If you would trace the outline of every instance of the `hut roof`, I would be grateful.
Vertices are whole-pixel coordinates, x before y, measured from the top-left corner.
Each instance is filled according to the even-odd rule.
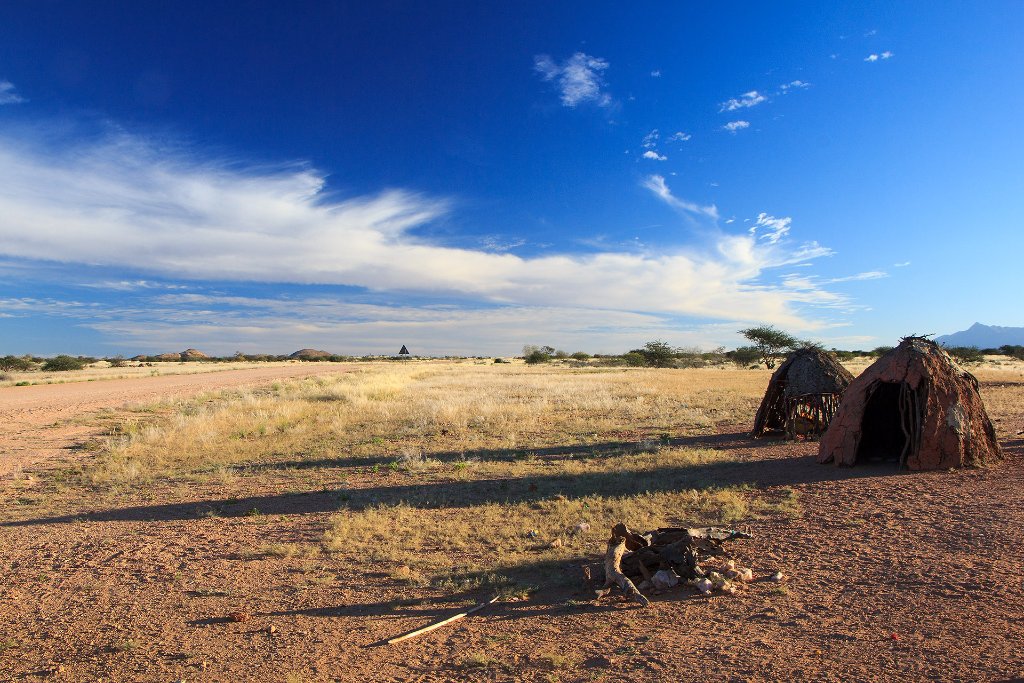
[[[789,400],[811,394],[824,394],[841,395],[853,380],[852,374],[842,366],[835,354],[816,348],[802,348],[793,352],[774,372],[756,416],[753,433],[755,437],[771,430],[784,430]]]
[[[893,460],[913,470],[932,469],[981,465],[1002,457],[992,424],[983,405],[974,376],[964,370],[937,344],[922,337],[908,337],[869,367],[849,385],[835,416],[820,443],[818,462],[851,465],[870,459]]]

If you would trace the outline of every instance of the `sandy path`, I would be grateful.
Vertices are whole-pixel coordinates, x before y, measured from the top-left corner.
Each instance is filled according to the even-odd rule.
[[[304,377],[350,371],[352,365],[318,363],[284,366],[258,367],[188,375],[169,375],[96,381],[0,388],[0,478],[19,470],[38,466],[97,433],[97,426],[84,419],[100,411],[164,399],[194,396],[202,392],[249,385],[265,384],[276,380]]]

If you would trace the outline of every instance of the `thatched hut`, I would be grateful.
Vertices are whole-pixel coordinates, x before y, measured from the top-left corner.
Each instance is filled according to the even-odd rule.
[[[924,337],[908,337],[869,367],[848,387],[838,410],[820,445],[817,462],[851,466],[863,462],[890,461],[913,470],[921,470],[983,465],[1002,456],[992,424],[985,411],[974,376],[959,367],[940,346]]]
[[[773,374],[756,416],[752,436],[758,437],[770,432],[783,432],[790,438],[795,438],[798,433],[806,436],[819,435],[824,432],[836,410],[840,397],[853,380],[852,374],[841,365],[835,354],[816,348],[801,348],[792,353]]]

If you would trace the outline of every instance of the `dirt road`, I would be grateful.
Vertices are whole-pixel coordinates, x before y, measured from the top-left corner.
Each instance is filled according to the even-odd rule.
[[[241,386],[266,384],[277,380],[328,374],[349,371],[352,366],[347,364],[318,363],[238,369],[187,375],[172,375],[0,388],[0,477],[7,477],[13,472],[38,466],[96,434],[98,425],[87,419],[101,411],[170,398],[191,397],[203,392]]]

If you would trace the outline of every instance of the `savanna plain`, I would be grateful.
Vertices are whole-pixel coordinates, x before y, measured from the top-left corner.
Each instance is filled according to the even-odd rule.
[[[1024,680],[1024,435],[1024,363],[991,359],[973,368],[1006,458],[985,468],[908,474],[880,464],[843,469],[815,464],[816,442],[749,438],[748,433],[770,372],[726,366],[679,370],[434,360],[268,367],[248,377],[244,367],[192,376],[177,394],[145,387],[174,378],[94,376],[90,386],[122,381],[115,394],[63,411],[77,384],[0,387],[3,455],[10,465],[0,477],[0,681],[252,681],[973,680]],[[748,531],[752,537],[729,544],[737,563],[754,569],[755,580],[733,595],[704,596],[684,585],[653,596],[647,610],[615,593],[596,601],[581,580],[580,564],[602,557],[609,527],[619,521],[639,529],[717,525]],[[498,601],[459,622],[396,645],[383,642],[498,595]],[[49,398],[28,407],[29,392],[45,392]]]

